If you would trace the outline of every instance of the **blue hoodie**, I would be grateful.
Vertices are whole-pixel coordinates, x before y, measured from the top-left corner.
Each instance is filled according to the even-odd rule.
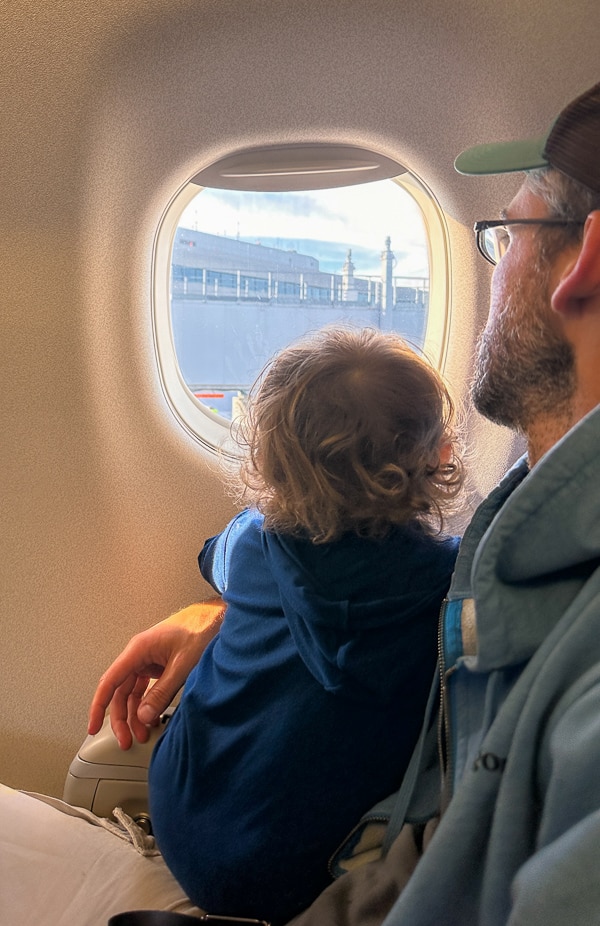
[[[220,535],[207,541],[199,558],[202,574],[223,597],[228,609],[221,629],[188,679],[179,707],[154,752],[149,775],[151,817],[158,844],[171,871],[194,902],[211,913],[260,917],[282,924],[308,905],[329,882],[328,859],[361,812],[399,786],[420,728],[436,658],[438,609],[449,584],[457,550],[457,539],[429,537],[417,524],[395,529],[381,542],[350,535],[324,545],[265,531],[259,513],[248,509],[236,517]]]

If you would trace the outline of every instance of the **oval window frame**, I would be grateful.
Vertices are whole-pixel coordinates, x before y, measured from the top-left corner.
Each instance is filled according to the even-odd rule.
[[[249,150],[231,154],[191,177],[172,197],[161,217],[155,236],[152,260],[152,291],[151,295],[153,334],[161,386],[168,405],[180,425],[208,452],[236,457],[236,448],[230,436],[231,422],[210,409],[194,396],[183,379],[176,354],[171,320],[170,289],[172,251],[179,220],[186,207],[205,187],[265,191],[314,190],[387,179],[403,188],[416,202],[423,220],[427,241],[429,265],[429,305],[423,352],[429,361],[443,372],[448,346],[451,289],[448,230],[444,214],[436,198],[423,182],[398,162],[370,151],[352,146],[302,144]]]

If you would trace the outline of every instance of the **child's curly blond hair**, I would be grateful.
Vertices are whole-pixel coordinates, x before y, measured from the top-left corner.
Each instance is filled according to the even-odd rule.
[[[240,472],[243,487],[239,495],[241,502],[255,506],[264,516],[265,528],[282,533],[307,536],[315,543],[331,542],[347,532],[373,538],[383,537],[392,526],[418,520],[431,532],[442,527],[444,513],[463,485],[463,468],[456,449],[455,407],[440,375],[397,335],[369,328],[342,327],[325,328],[282,350],[265,368],[251,390],[246,416],[236,422],[236,439],[246,452]]]

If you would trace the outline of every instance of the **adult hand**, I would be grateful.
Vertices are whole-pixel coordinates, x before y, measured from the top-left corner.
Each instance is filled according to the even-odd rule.
[[[113,732],[122,750],[130,748],[134,737],[140,742],[146,742],[149,735],[148,727],[156,724],[160,715],[171,702],[200,658],[205,648],[218,632],[225,610],[224,602],[219,598],[191,605],[132,638],[123,651],[101,677],[92,701],[89,714],[88,731],[92,735],[98,732],[103,724],[106,710],[110,705],[110,721]]]

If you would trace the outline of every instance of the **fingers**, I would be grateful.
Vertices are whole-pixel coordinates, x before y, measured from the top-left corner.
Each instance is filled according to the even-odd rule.
[[[103,724],[106,710],[108,706],[112,701],[118,689],[120,682],[112,679],[109,671],[102,676],[92,700],[89,713],[88,722],[88,734],[93,735],[98,733]],[[130,687],[133,687],[134,681],[133,679]]]
[[[162,674],[163,666],[156,663],[146,640],[149,635],[145,632],[132,638],[123,651],[101,677],[91,703],[88,722],[88,732],[93,735],[98,732],[104,720],[105,713],[109,705],[111,706],[111,723],[113,726],[128,719],[128,699],[135,692],[134,697],[141,698],[150,678]]]
[[[88,722],[88,734],[96,734],[102,726],[107,709],[110,705],[110,724],[121,748],[128,749],[135,738],[141,742],[146,742],[149,734],[148,725],[156,723],[161,713],[166,709],[182,686],[207,645],[217,634],[225,609],[221,599],[213,599],[207,602],[191,605],[133,638],[101,678],[92,700]],[[150,684],[151,679],[159,679],[154,685]]]
[[[132,734],[139,743],[147,742],[149,735],[148,727],[138,719],[137,713],[139,705],[150,681],[149,677],[141,675],[137,678],[134,687],[126,698],[127,688],[122,687],[112,700],[110,708],[111,726],[119,744],[122,749],[128,749],[132,744]]]
[[[137,721],[142,724],[147,725],[156,723],[161,715],[171,703],[185,681],[189,673],[189,669],[184,668],[183,660],[174,660],[174,664],[166,669],[160,679],[148,689],[137,710]]]
[[[111,727],[122,749],[128,749],[132,742],[129,719],[135,712],[149,682],[149,667],[139,670],[139,660],[134,654],[134,648],[131,641],[124,651],[101,677],[91,703],[88,722],[88,733],[94,735],[99,731],[104,721],[106,710],[110,705],[110,717]],[[133,730],[135,736],[143,742],[147,740],[147,731],[136,721]],[[135,705],[135,709],[130,708],[130,698]]]
[[[147,742],[149,735],[148,725],[153,725],[169,704],[183,683],[189,671],[176,666],[159,686],[149,686],[151,679],[163,673],[163,668],[154,663],[147,665],[136,656],[131,642],[126,649],[102,676],[92,700],[88,722],[88,733],[93,736],[100,730],[104,722],[106,711],[110,706],[110,725],[121,749],[128,750],[133,742],[133,738],[142,743]],[[140,717],[138,711],[143,701],[144,708]]]

